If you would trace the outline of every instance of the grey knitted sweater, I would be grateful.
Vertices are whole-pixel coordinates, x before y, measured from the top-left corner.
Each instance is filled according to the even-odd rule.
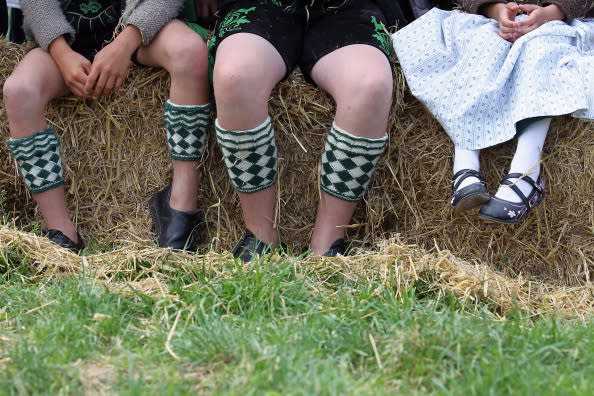
[[[516,3],[521,4],[534,4],[544,6],[554,4],[558,6],[563,11],[566,16],[566,20],[569,21],[574,18],[589,17],[594,16],[593,8],[594,4],[593,0],[516,0]],[[460,0],[458,1],[462,8],[467,12],[476,14],[481,6],[490,3],[506,3],[510,1],[506,0]]]
[[[20,3],[24,18],[23,27],[26,34],[34,38],[42,48],[47,50],[52,41],[58,37],[63,35],[69,43],[73,42],[77,32],[67,21],[62,9],[60,0],[21,0]],[[142,35],[143,44],[147,46],[165,24],[176,17],[183,3],[183,0],[125,0],[126,6],[122,13],[121,24],[126,25],[132,25],[138,28]]]

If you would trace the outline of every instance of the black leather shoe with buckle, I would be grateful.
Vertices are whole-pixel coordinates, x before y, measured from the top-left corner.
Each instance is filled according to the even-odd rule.
[[[169,202],[171,191],[170,185],[152,196],[150,200],[150,211],[156,230],[158,245],[160,247],[177,250],[196,251],[199,240],[202,235],[202,231],[205,225],[204,214],[200,211],[186,212],[175,210],[170,207]]]
[[[84,241],[78,233],[77,234],[78,241],[76,242],[73,241],[61,231],[56,229],[50,229],[44,228],[42,230],[42,234],[55,244],[63,248],[68,249],[76,253],[78,253],[84,249],[85,245]]]
[[[451,205],[455,216],[459,215],[466,211],[483,204],[488,201],[489,201],[490,197],[486,187],[486,181],[483,175],[478,171],[471,169],[462,169],[452,176],[452,192]],[[468,177],[476,177],[479,181],[459,189],[460,184]]]
[[[505,200],[494,196],[483,206],[479,212],[479,217],[491,221],[502,223],[520,223],[528,216],[529,212],[543,200],[545,194],[544,189],[544,184],[540,176],[535,181],[529,176],[518,173],[512,173],[504,177],[500,184],[508,186],[519,196],[522,201],[518,203]],[[516,182],[509,179],[520,179],[530,184],[533,189],[526,197],[516,185]]]

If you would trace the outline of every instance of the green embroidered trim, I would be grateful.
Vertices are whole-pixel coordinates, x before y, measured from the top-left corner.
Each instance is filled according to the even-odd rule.
[[[221,27],[219,31],[219,37],[223,37],[227,32],[238,30],[240,29],[241,25],[252,22],[246,17],[248,13],[255,11],[256,7],[252,7],[245,9],[239,9],[232,12],[227,15],[221,24]]]
[[[387,33],[383,23],[378,21],[375,16],[371,16],[371,22],[374,26],[376,32],[373,36],[380,44],[381,49],[388,55],[391,53],[390,37]]]

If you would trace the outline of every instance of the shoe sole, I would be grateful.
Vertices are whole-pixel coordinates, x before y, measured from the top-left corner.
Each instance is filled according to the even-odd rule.
[[[524,221],[525,219],[526,218],[514,220],[504,220],[500,218],[490,216],[482,214],[479,213],[478,217],[489,222],[503,224],[518,224]]]
[[[459,201],[455,207],[453,208],[453,212],[454,216],[458,216],[467,211],[482,205],[487,202],[490,198],[489,194],[480,193],[476,194],[473,194],[466,197]]]

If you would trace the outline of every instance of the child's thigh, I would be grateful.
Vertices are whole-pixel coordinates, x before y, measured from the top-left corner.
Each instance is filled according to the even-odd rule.
[[[316,18],[311,25],[304,40],[303,54],[300,63],[300,67],[307,80],[312,80],[312,70],[322,58],[346,47],[356,47],[366,49],[360,53],[356,51],[340,51],[343,56],[331,57],[337,62],[344,62],[348,68],[352,68],[354,72],[363,68],[372,66],[380,62],[383,68],[389,60],[391,51],[391,43],[389,35],[385,32],[384,27],[385,18],[382,12],[372,0],[357,0],[333,13],[324,14]],[[365,55],[378,53],[380,61],[376,61],[376,56],[369,58]],[[336,64],[337,68],[345,65]]]
[[[4,85],[4,95],[6,101],[6,96],[27,95],[29,100],[32,98],[38,98],[45,101],[67,94],[69,90],[56,63],[48,52],[40,48],[35,48],[26,54],[6,81]]]
[[[283,77],[288,75],[296,65],[301,51],[305,26],[305,21],[302,15],[283,5],[269,0],[238,0],[220,11],[219,19],[213,37],[209,43],[210,54],[215,60],[215,75],[220,63],[224,63],[226,67],[235,64],[258,62],[260,69],[268,69],[270,61],[275,62],[280,59],[285,68]],[[270,48],[273,48],[273,52],[279,56],[265,56],[271,53]],[[252,36],[258,36],[261,40],[256,39]],[[237,36],[240,33],[248,33]]]

